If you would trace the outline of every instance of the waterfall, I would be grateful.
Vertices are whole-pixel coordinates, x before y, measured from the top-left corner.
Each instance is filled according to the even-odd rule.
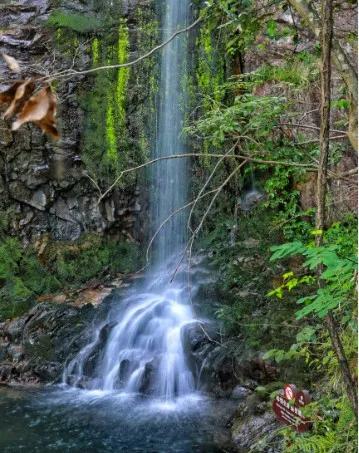
[[[185,327],[195,321],[191,305],[188,300],[188,290],[182,270],[177,271],[177,278],[170,284],[170,277],[175,268],[186,241],[186,229],[183,214],[174,216],[161,231],[154,245],[154,260],[143,285],[135,288],[111,310],[106,321],[94,329],[93,338],[66,367],[63,378],[64,383],[95,389],[128,393],[144,393],[168,400],[192,393],[195,389],[194,378],[187,364],[183,344],[183,332]],[[181,133],[185,113],[186,97],[184,86],[187,55],[187,37],[183,34],[178,36],[162,50],[157,130],[154,157],[163,157],[186,152]],[[185,159],[162,160],[156,164],[151,174],[151,214],[154,232],[172,212],[185,204],[187,199],[188,173]],[[189,0],[167,0],[162,27],[164,40],[186,24],[189,13]]]
[[[160,158],[176,154],[184,154],[185,148],[181,135],[186,101],[186,93],[182,86],[186,75],[187,39],[186,35],[181,35],[164,48],[162,55],[161,67],[160,98],[158,113],[158,126],[155,153],[155,158]],[[181,158],[170,160],[163,160],[156,164],[153,174],[154,191],[152,195],[151,206],[153,225],[156,227],[174,211],[184,205],[187,199],[188,176],[187,171],[187,159]],[[154,247],[154,263],[163,263],[183,248],[186,230],[184,219],[184,213],[179,213],[168,221],[162,230]],[[164,17],[163,32],[163,41],[167,40],[174,31],[186,25],[186,21],[188,14],[188,0],[174,0],[168,1]]]

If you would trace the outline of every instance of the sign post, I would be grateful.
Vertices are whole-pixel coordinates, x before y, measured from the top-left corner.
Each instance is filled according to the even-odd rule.
[[[311,424],[309,420],[305,418],[300,408],[311,402],[311,398],[309,392],[305,390],[299,391],[294,384],[286,384],[280,394],[276,396],[273,402],[272,407],[276,415],[277,420],[283,423],[291,426],[298,432],[303,432],[307,431],[311,428]]]

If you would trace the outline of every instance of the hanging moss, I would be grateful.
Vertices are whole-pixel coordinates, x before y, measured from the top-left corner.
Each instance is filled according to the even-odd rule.
[[[222,102],[224,97],[224,92],[222,87],[225,79],[224,66],[224,50],[213,45],[216,31],[207,26],[203,26],[200,31],[196,41],[195,73],[193,82],[195,87],[190,90],[192,94],[192,101],[193,105],[200,105],[202,113],[205,114],[209,112]],[[210,152],[211,148],[208,142],[204,141],[201,151],[203,152],[204,156],[201,160],[201,164],[206,168],[210,166],[211,162],[209,158],[205,157]]]
[[[109,161],[117,163],[118,159],[117,140],[116,128],[115,123],[114,110],[111,99],[108,99],[106,114],[106,141],[107,147],[106,152],[106,156]]]
[[[118,118],[120,122],[120,127],[123,127],[125,123],[125,113],[126,91],[127,86],[129,78],[130,69],[125,67],[126,68],[119,68],[117,74],[116,97],[116,106],[117,110]],[[118,37],[118,41],[117,60],[118,64],[122,64],[128,61],[129,39],[128,27],[124,21],[121,21],[119,28]]]
[[[92,42],[92,63],[95,68],[98,65],[100,56],[99,40],[98,38],[94,38]]]
[[[81,150],[81,157],[89,174],[103,187],[108,187],[123,169],[144,161],[149,155],[155,133],[156,98],[158,87],[158,55],[154,55],[133,67],[99,71],[89,75],[85,83],[78,87],[78,99],[84,114]],[[120,1],[106,2],[106,8],[99,7],[97,16],[106,26],[106,30],[98,29],[92,35],[79,32],[70,27],[59,26],[56,32],[56,45],[60,55],[71,65],[75,51],[80,45],[88,51],[92,68],[108,65],[122,64],[128,61],[131,48],[141,55],[156,45],[159,41],[158,22],[155,18],[154,6],[138,6],[131,14],[131,21],[137,25],[130,31],[127,22],[128,18],[124,18],[122,5]],[[134,183],[139,175],[129,174],[120,182],[124,187]],[[129,106],[131,107],[131,115],[127,115]],[[131,95],[131,105],[127,99]],[[89,35],[92,37],[88,46]]]
[[[203,98],[203,107],[205,111],[212,108],[213,100],[220,103],[223,98],[223,90],[221,89],[224,79],[223,63],[222,58],[217,49],[212,46],[212,31],[207,27],[202,27],[197,42],[197,48],[200,49],[196,74],[197,82],[200,93]]]

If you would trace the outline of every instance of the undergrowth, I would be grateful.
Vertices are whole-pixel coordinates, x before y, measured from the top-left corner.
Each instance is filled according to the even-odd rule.
[[[19,240],[13,237],[3,236],[0,241],[0,320],[20,316],[36,303],[36,299],[43,294],[50,294],[80,287],[89,280],[119,273],[127,273],[137,270],[139,263],[139,252],[136,244],[111,240],[104,240],[91,234],[80,241],[73,243],[56,242],[47,247],[42,255],[38,256],[35,250],[31,247],[24,248]]]

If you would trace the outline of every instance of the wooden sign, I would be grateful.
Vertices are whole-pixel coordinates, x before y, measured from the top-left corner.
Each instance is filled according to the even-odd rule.
[[[300,409],[300,408],[311,402],[311,398],[308,391],[305,390],[299,391],[294,384],[286,384],[281,392],[281,394],[277,395],[273,402],[272,407],[278,420],[283,423],[290,425],[298,432],[304,432],[310,429],[311,425],[310,421],[304,417]]]

